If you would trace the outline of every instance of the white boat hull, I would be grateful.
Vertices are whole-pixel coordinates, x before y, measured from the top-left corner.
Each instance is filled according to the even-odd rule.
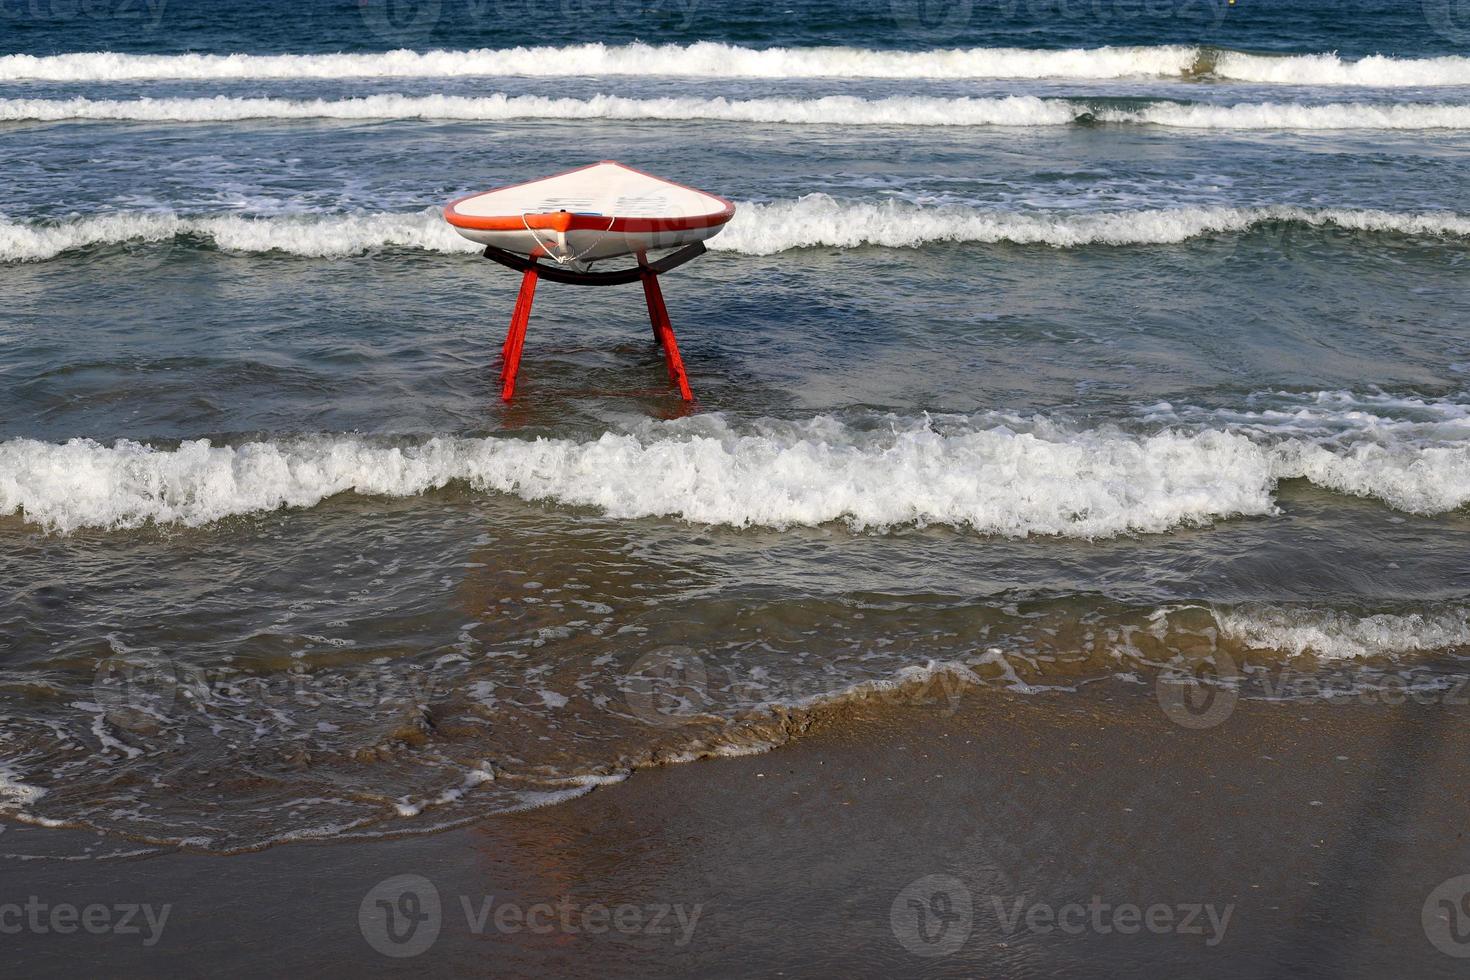
[[[722,198],[649,175],[615,162],[604,162],[533,182],[500,188],[454,200],[445,209],[445,218],[462,236],[477,243],[532,258],[548,258],[560,264],[585,264],[605,259],[663,251],[704,241],[719,233],[734,214],[734,205]]]

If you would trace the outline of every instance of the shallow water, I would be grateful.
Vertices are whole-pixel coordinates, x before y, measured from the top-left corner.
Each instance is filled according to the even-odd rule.
[[[419,26],[374,33],[377,6],[308,15],[167,10],[153,30],[50,14],[12,25],[0,58],[0,282],[0,375],[0,808],[16,817],[222,851],[294,839],[412,832],[567,798],[652,763],[770,747],[844,699],[948,699],[972,684],[1063,693],[1108,676],[1144,683],[1206,665],[1254,697],[1321,697],[1381,688],[1454,689],[1470,646],[1470,401],[1466,240],[1470,240],[1470,70],[1456,26],[1417,4],[1210,8],[1154,20],[1022,10],[920,30],[897,7],[695,10],[556,18],[537,36],[447,3]],[[636,291],[540,291],[515,402],[499,403],[496,352],[515,284],[446,229],[434,209],[456,195],[597,158],[618,158],[737,199],[740,212],[706,258],[670,277],[665,288],[698,403],[686,408],[667,390]],[[504,53],[515,44],[576,45],[598,37],[612,49]],[[294,61],[204,61],[184,52],[304,56]],[[398,44],[489,52],[373,55]],[[1149,45],[1149,49],[1058,55],[1072,45]],[[751,48],[626,48],[635,39]]]

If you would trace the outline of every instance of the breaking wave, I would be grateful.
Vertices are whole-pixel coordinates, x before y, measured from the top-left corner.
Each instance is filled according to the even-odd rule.
[[[1127,47],[1046,51],[1006,48],[982,48],[941,51],[881,51],[844,47],[822,47],[757,49],[711,42],[684,45],[605,44],[418,52],[405,50],[378,53],[295,55],[140,55],[103,52],[43,56],[15,55],[0,57],[0,80],[103,81],[158,79],[270,79],[394,77],[670,75],[708,77],[799,78],[831,77],[874,78],[1021,78],[1044,77],[1098,78],[1182,74],[1195,63],[1199,52],[1193,47]]]
[[[1448,56],[1415,59],[1374,55],[1355,60],[1342,58],[1335,54],[1287,55],[1257,55],[1231,51],[1216,51],[1206,55],[1204,60],[1210,74],[1217,78],[1258,83],[1315,86],[1414,87],[1470,85],[1470,57]]]
[[[1027,97],[952,99],[894,97],[875,101],[843,96],[814,99],[755,99],[747,100],[676,98],[637,99],[602,94],[588,99],[496,95],[479,97],[378,95],[342,100],[307,100],[216,98],[109,100],[0,100],[0,121],[115,120],[190,122],[260,119],[452,119],[485,120],[520,119],[701,120],[769,123],[875,125],[1055,125],[1071,123],[1085,109],[1068,102]]]
[[[352,436],[321,436],[216,446],[204,439],[162,449],[124,440],[108,447],[82,438],[59,445],[18,438],[0,444],[0,514],[14,514],[61,533],[85,527],[128,528],[152,523],[197,526],[234,516],[314,506],[338,494],[408,497],[457,483],[478,491],[596,509],[611,518],[673,517],[711,525],[786,527],[845,522],[856,530],[940,523],[1003,536],[1054,535],[1087,538],[1162,531],[1233,517],[1275,513],[1274,490],[1281,480],[1304,479],[1326,489],[1373,498],[1404,512],[1443,513],[1470,502],[1470,441],[1428,445],[1394,437],[1391,421],[1363,418],[1327,438],[1292,435],[1280,439],[1228,428],[1173,428],[1141,433],[1114,427],[1078,428],[1041,418],[989,416],[943,420],[886,418],[881,425],[861,426],[823,416],[803,422],[762,421],[740,428],[713,414],[676,422],[654,422],[591,439],[438,437],[410,444],[382,444]]]
[[[897,201],[842,201],[820,193],[793,200],[739,204],[735,218],[708,246],[713,250],[759,256],[812,247],[876,247],[915,248],[932,243],[1006,243],[1071,247],[1176,244],[1211,235],[1243,232],[1271,222],[1372,233],[1470,238],[1470,217],[1448,212],[1415,214],[1368,209],[1296,207],[1189,207],[1102,212],[1029,213],[958,206],[923,206]],[[276,253],[317,258],[345,257],[377,249],[398,248],[469,254],[480,248],[462,238],[432,209],[406,213],[318,214],[260,217],[234,215],[188,216],[167,212],[125,212],[32,222],[0,221],[0,262],[46,261],[80,249],[131,243],[160,243],[182,238],[203,238],[222,250],[247,254]]]
[[[436,208],[419,212],[250,218],[234,215],[188,217],[168,212],[124,212],[72,218],[54,222],[23,223],[0,221],[0,261],[43,261],[73,250],[110,244],[164,242],[191,236],[207,239],[220,249],[243,253],[278,252],[307,257],[340,257],[380,248],[406,248],[442,252],[474,252],[480,250],[450,229]]]
[[[1212,78],[1262,83],[1333,86],[1414,87],[1470,84],[1470,58],[1451,56],[1416,59],[1375,56],[1350,61],[1334,54],[1257,55],[1184,45],[1051,50],[1015,48],[976,48],[912,51],[885,51],[838,46],[756,49],[711,41],[684,45],[600,44],[502,49],[399,51],[346,54],[214,55],[200,54],[154,55],[98,52],[37,56],[16,54],[0,57],[0,81],[104,82],[161,79],[175,80],[515,76],[536,77],[658,75],[728,78],[1026,79],[1031,78],[1108,79],[1134,77]]]
[[[845,96],[805,99],[776,98],[743,100],[679,98],[636,99],[603,94],[584,99],[535,96],[411,96],[386,94],[338,100],[299,100],[233,97],[97,100],[0,99],[0,121],[104,120],[166,122],[325,119],[350,120],[415,119],[470,120],[507,120],[520,119],[714,121],[790,124],[909,126],[1061,126],[1079,123],[1143,124],[1177,128],[1275,130],[1371,129],[1375,130],[1470,129],[1470,105],[1348,103],[1313,105],[1269,103],[1222,105],[1160,101],[1137,108],[1110,108],[1079,100],[1015,96],[992,98],[895,97],[871,100]]]
[[[1293,655],[1312,654],[1324,660],[1347,660],[1379,657],[1383,658],[1470,646],[1470,610],[1458,608],[1406,613],[1353,614],[1341,610],[1267,606],[1217,609],[1214,614],[1224,637],[1248,648],[1275,650]]]
[[[1048,214],[993,211],[954,206],[922,207],[895,201],[876,203],[841,202],[820,193],[796,200],[744,206],[726,231],[710,243],[711,247],[762,256],[801,247],[917,247],[934,242],[1035,244],[1062,247],[1175,244],[1212,234],[1242,232],[1269,222],[1286,222],[1359,231],[1463,237],[1470,234],[1470,218],[1454,214],[1410,214],[1362,209],[1324,209],[1289,206],[1253,207],[1187,207],[1113,212]]]
[[[1131,123],[1182,128],[1242,130],[1325,130],[1348,129],[1386,130],[1470,129],[1470,105],[1397,103],[1377,104],[1359,102],[1309,105],[1290,103],[1249,103],[1224,105],[1159,102],[1137,110],[1103,110],[1095,114],[1096,120],[1114,123]]]

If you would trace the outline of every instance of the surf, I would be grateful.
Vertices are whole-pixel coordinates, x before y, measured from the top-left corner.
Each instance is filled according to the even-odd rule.
[[[854,248],[867,247],[916,249],[938,244],[1013,244],[1067,248],[1172,245],[1223,234],[1239,234],[1272,224],[1380,235],[1429,237],[1457,241],[1470,237],[1470,216],[1447,212],[1416,213],[1354,208],[1310,208],[1292,205],[1182,207],[1083,213],[1020,212],[959,205],[920,205],[897,200],[859,201],[812,193],[799,199],[739,203],[736,215],[720,236],[709,243],[710,251],[760,257],[814,247]],[[162,211],[118,212],[26,221],[0,219],[0,263],[51,261],[91,249],[136,244],[207,246],[231,253],[325,259],[342,258],[374,251],[398,249],[469,255],[480,250],[446,226],[437,208],[414,212],[316,213],[276,215],[193,215]]]
[[[1385,87],[1470,85],[1470,57],[1397,58],[1377,55],[1350,61],[1335,54],[1267,55],[1187,45],[1115,46],[1053,50],[1006,47],[978,47],[926,50],[880,50],[843,46],[755,48],[718,42],[684,44],[588,44],[484,49],[315,54],[134,54],[106,51],[50,55],[13,54],[0,57],[0,81],[99,82],[178,80],[392,78],[630,76],[658,75],[705,78],[1058,79],[1099,80],[1130,78],[1243,81],[1263,84]]]
[[[231,517],[318,506],[338,494],[407,498],[450,486],[593,510],[609,519],[671,518],[709,526],[786,528],[841,523],[856,531],[939,524],[1002,537],[1053,536],[1088,539],[1206,525],[1234,517],[1275,515],[1278,484],[1297,479],[1414,514],[1447,513],[1470,503],[1470,441],[1427,442],[1394,428],[1396,421],[1358,413],[1338,413],[1331,431],[1175,425],[1145,431],[1116,425],[1080,426],[1058,419],[991,414],[972,417],[891,417],[866,425],[824,416],[798,421],[767,419],[740,425],[716,414],[579,438],[435,437],[393,441],[327,434],[220,445],[201,439],[163,447],[125,440],[108,445],[85,438],[58,444],[19,438],[0,443],[0,511],[63,534],[84,528],[135,528],[151,524],[202,527]],[[1464,404],[1451,399],[1437,411],[1447,419],[1464,419]]]
[[[113,100],[73,99],[0,99],[0,122],[112,121],[202,123],[260,120],[525,120],[708,121],[757,124],[944,127],[1048,127],[1098,123],[1179,128],[1239,130],[1470,130],[1470,104],[1278,103],[1204,104],[1161,100],[1131,109],[1088,100],[1012,96],[989,98],[892,97],[879,99],[833,96],[812,99],[632,98],[604,94],[583,98],[496,94],[488,96],[413,96],[386,94],[340,100],[214,97]]]

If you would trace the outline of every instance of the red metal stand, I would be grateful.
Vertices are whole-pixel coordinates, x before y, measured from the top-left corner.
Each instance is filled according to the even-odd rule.
[[[522,282],[506,340],[503,346],[502,388],[502,399],[509,402],[513,396],[515,384],[538,279],[538,271],[534,266],[524,271]]]
[[[643,271],[642,281],[655,339],[663,351],[670,380],[676,383],[684,401],[694,401],[685,370],[674,333],[668,315],[656,273]]]
[[[580,272],[541,264],[536,260],[490,247],[484,253],[486,257],[523,272],[522,282],[508,332],[502,347],[502,400],[509,402],[513,397],[529,319],[539,279],[582,285],[615,285],[642,281],[654,339],[662,350],[670,380],[676,384],[684,401],[693,402],[693,396],[658,280],[659,275],[703,254],[705,248],[701,243],[684,248],[655,263],[648,263],[641,258],[638,267],[610,272]]]

